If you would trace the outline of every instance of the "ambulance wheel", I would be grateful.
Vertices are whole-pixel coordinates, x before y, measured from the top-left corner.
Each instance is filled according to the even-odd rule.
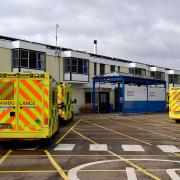
[[[175,119],[176,124],[177,123],[180,123],[180,120],[178,119],[179,120]]]
[[[50,138],[43,138],[42,140],[42,144],[45,146],[51,145],[52,143],[52,137],[48,137]]]
[[[72,112],[72,116],[70,120],[71,121],[73,121],[74,116]]]

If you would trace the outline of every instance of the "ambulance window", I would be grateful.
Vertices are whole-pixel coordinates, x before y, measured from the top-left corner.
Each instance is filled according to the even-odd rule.
[[[67,102],[69,99],[69,92],[67,92]]]
[[[54,89],[53,91],[52,103],[54,106],[56,98],[56,97]]]
[[[0,85],[0,100],[14,100],[14,83],[10,82],[1,82]]]

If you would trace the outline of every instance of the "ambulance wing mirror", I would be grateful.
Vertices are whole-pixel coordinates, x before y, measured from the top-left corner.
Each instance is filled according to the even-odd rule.
[[[63,109],[65,108],[65,103],[63,101],[60,106],[62,110]]]
[[[73,104],[77,104],[77,99],[74,99]]]

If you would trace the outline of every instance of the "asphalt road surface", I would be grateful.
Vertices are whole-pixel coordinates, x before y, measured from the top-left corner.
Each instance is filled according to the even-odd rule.
[[[0,180],[19,180],[23,179],[54,180],[58,179],[87,180],[114,180],[118,179],[123,180],[150,180],[148,179],[180,180],[180,125],[169,119],[167,114],[162,114],[135,115],[131,116],[122,116],[118,114],[92,114],[76,116],[74,121],[65,126],[62,126],[58,133],[53,138],[53,143],[49,146],[43,146],[40,141],[32,142],[22,142],[16,141],[0,142]]]

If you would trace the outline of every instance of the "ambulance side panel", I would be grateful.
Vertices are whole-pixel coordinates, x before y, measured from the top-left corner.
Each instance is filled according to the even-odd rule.
[[[169,116],[171,119],[175,119],[176,120],[180,119],[180,88],[175,87],[177,88],[173,88],[170,90],[169,97]]]

